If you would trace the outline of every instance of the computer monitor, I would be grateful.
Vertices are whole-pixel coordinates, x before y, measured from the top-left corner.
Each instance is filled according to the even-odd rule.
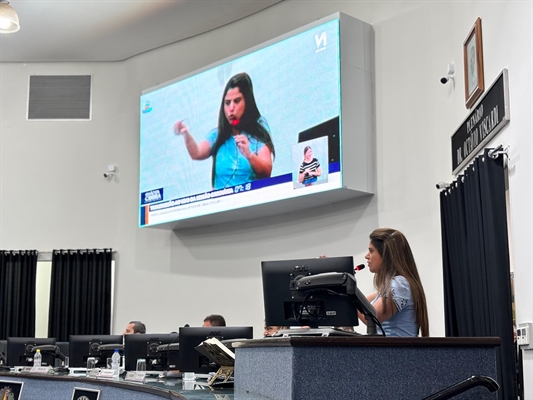
[[[277,326],[308,326],[312,328],[323,327],[357,326],[359,322],[355,298],[348,296],[349,288],[340,282],[341,277],[345,277],[347,285],[352,285],[351,292],[355,293],[354,267],[353,256],[269,261],[262,261],[262,272],[265,319],[266,325]],[[315,286],[307,291],[305,284],[297,291],[295,281],[301,277],[311,277],[319,274],[329,274],[324,277],[333,277],[324,282],[328,283],[322,287]]]
[[[96,358],[96,368],[107,368],[106,364],[107,358],[112,356],[115,348],[122,350],[123,348],[123,335],[69,335],[69,367],[87,367],[87,358],[92,357]]]
[[[7,347],[7,340],[0,340],[0,366],[5,365],[7,365],[6,349]]]
[[[188,372],[201,373],[205,374],[216,370],[219,367],[212,363],[195,348],[205,340],[214,337],[222,341],[230,339],[253,339],[253,327],[227,327],[215,326],[213,327],[183,327],[179,329],[179,343],[180,347],[179,370],[183,372]]]
[[[33,366],[33,357],[35,353],[33,349],[34,346],[47,345],[54,345],[57,339],[53,338],[44,338],[22,337],[7,337],[7,348],[6,352],[7,360],[7,364],[11,366]],[[51,353],[42,352],[42,366],[55,366],[55,355]]]
[[[179,349],[178,334],[174,332],[166,334],[135,334],[125,335],[125,345],[124,350],[125,366],[125,370],[130,371],[135,371],[138,358],[146,360],[146,369],[149,371],[160,371],[178,369]]]

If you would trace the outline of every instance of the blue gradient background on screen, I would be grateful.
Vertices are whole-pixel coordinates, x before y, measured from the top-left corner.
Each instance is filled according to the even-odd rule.
[[[166,200],[173,199],[210,191],[212,159],[193,161],[188,154],[182,137],[174,134],[172,125],[182,119],[197,142],[202,141],[210,130],[217,127],[219,110],[225,85],[232,76],[241,72],[247,72],[252,80],[255,98],[259,111],[268,122],[276,153],[271,177],[293,172],[292,150],[298,139],[298,133],[322,122],[340,115],[340,83],[339,20],[334,20],[234,60],[176,82],[141,96],[141,111],[149,101],[151,112],[141,113],[140,148],[140,193],[159,188],[164,188]],[[327,40],[325,47],[319,40],[324,32]]]

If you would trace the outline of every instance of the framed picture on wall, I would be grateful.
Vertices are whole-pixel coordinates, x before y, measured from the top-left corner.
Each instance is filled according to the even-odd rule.
[[[466,108],[470,109],[484,91],[483,51],[482,46],[482,39],[481,18],[478,17],[463,44],[464,66],[465,88],[465,94]]]

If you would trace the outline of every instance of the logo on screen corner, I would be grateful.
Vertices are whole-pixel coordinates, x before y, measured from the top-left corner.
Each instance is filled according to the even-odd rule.
[[[148,204],[160,201],[164,200],[163,199],[163,188],[159,188],[161,189],[156,189],[146,192],[145,191],[142,195],[141,202],[143,204]]]
[[[147,113],[152,111],[152,107],[150,101],[146,101],[142,110],[142,113]]]
[[[326,32],[322,32],[319,36],[317,33],[314,37],[315,38],[316,50],[317,53],[326,49],[327,45],[327,34]]]

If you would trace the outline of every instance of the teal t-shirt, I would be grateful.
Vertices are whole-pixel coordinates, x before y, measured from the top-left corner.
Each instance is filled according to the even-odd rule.
[[[215,169],[214,189],[220,189],[246,183],[258,179],[246,158],[240,152],[233,137],[231,137],[223,143],[218,150]],[[246,135],[248,139],[250,151],[257,155],[260,150],[265,144],[247,133],[243,131],[242,134]],[[218,133],[217,127],[209,132],[206,139],[210,144],[212,150]],[[268,125],[265,119],[262,117],[257,121],[270,133]]]

